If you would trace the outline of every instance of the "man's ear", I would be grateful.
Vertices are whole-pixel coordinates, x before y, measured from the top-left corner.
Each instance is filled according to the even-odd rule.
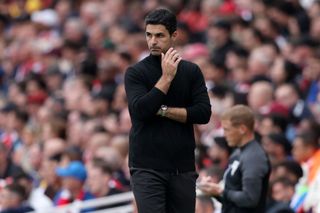
[[[247,131],[247,127],[246,126],[242,124],[241,126],[240,124],[240,132],[242,135],[246,133]]]
[[[174,42],[176,40],[178,33],[177,31],[174,31],[171,36]]]

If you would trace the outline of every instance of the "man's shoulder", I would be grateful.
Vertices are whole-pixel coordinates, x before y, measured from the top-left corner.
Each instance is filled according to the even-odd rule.
[[[181,60],[179,66],[182,66],[188,68],[194,68],[192,69],[198,68],[198,65],[190,61],[186,60]]]
[[[241,155],[242,160],[248,161],[252,161],[260,159],[261,160],[267,160],[267,155],[259,142],[255,140],[254,140],[250,142],[246,148],[247,149],[242,150]]]
[[[188,73],[187,75],[192,77],[190,78],[193,78],[198,79],[202,74],[202,73],[198,65],[190,61],[185,60],[181,60],[178,66],[178,70],[183,70],[183,73]]]
[[[127,73],[128,71],[132,72],[143,69],[146,65],[148,62],[149,58],[148,56],[139,61],[133,64],[127,68]]]

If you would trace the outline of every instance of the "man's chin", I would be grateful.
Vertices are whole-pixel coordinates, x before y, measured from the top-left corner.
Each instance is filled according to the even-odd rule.
[[[161,54],[161,50],[151,50],[150,53],[155,56],[160,56]]]

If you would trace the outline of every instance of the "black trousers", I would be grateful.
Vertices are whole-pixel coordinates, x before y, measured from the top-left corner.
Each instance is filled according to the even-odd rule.
[[[136,202],[139,213],[195,213],[195,200],[196,196],[195,187],[195,183],[198,176],[199,175],[195,172],[173,173],[156,171],[151,169],[130,168],[131,176],[131,183],[133,192]]]

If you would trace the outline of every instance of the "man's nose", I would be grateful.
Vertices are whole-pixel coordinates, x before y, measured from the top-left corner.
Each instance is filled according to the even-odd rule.
[[[155,36],[151,38],[151,44],[157,44],[157,40]]]

